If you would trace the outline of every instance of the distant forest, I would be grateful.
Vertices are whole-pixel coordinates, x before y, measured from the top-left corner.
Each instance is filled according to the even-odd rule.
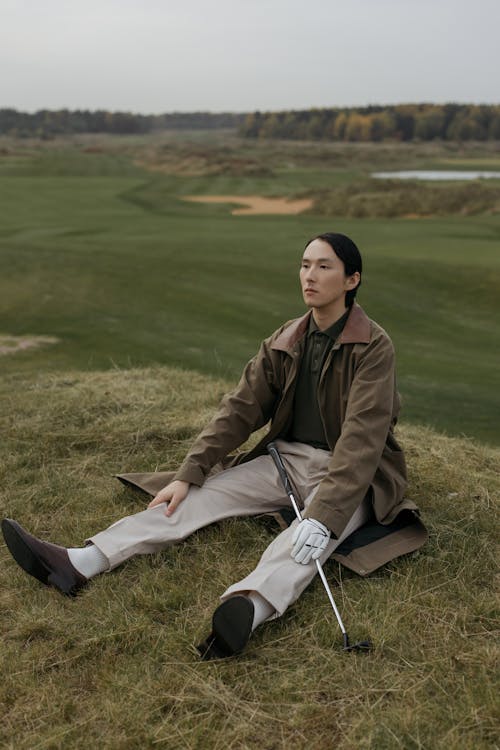
[[[317,109],[248,114],[240,130],[241,135],[250,137],[359,142],[374,142],[386,140],[412,141],[416,140],[427,141],[437,139],[455,141],[478,140],[500,140],[500,105],[463,105],[450,103],[442,105],[432,104],[412,104],[388,106],[373,106],[361,108]]]
[[[111,112],[103,110],[92,111],[86,110],[39,110],[33,114],[5,108],[0,110],[0,134],[18,137],[34,137],[49,138],[61,135],[92,133],[131,134],[141,134],[164,130],[217,129],[229,128],[235,129],[241,126],[245,118],[245,114],[200,112],[188,113],[175,113],[156,115],[144,115],[127,112]]]
[[[257,112],[245,114],[200,112],[145,115],[123,112],[76,110],[40,110],[34,113],[20,112],[14,109],[0,109],[0,134],[21,137],[51,138],[60,135],[89,133],[140,134],[169,130],[235,129],[243,137],[359,142],[374,142],[388,140],[411,141],[428,141],[436,139],[452,141],[474,141],[500,140],[500,105],[427,104],[423,103],[388,106],[372,106],[360,108],[330,108],[268,112]]]

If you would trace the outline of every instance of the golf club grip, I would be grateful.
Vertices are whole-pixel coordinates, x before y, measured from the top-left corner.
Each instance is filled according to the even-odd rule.
[[[287,472],[282,460],[281,456],[275,443],[271,441],[267,446],[267,450],[271,456],[275,464],[279,474],[282,482],[287,494],[293,494],[293,492]]]

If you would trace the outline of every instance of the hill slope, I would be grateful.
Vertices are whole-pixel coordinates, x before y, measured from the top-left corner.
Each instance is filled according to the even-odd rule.
[[[244,655],[230,662],[200,663],[192,647],[206,634],[218,596],[231,581],[251,569],[273,534],[254,520],[234,520],[203,530],[186,542],[153,557],[132,560],[116,572],[99,578],[74,602],[29,580],[13,563],[5,547],[1,546],[0,599],[1,636],[0,743],[4,748],[87,747],[237,748],[489,748],[494,743],[494,675],[493,503],[499,487],[500,451],[465,440],[447,438],[418,426],[402,425],[397,433],[406,449],[410,471],[409,495],[419,504],[432,537],[420,553],[397,561],[363,581],[332,563],[325,567],[352,638],[371,636],[376,648],[370,656],[344,655],[340,649],[339,632],[317,581],[281,620],[264,625],[253,637]],[[3,511],[46,539],[78,546],[86,536],[122,516],[144,508],[144,497],[121,488],[111,475],[117,471],[174,467],[229,385],[223,381],[180,370],[157,368],[84,374],[77,372],[28,378],[4,377],[0,385],[3,407],[0,417],[1,504]]]

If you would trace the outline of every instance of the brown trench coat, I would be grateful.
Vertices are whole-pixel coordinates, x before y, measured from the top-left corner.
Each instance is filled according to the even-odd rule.
[[[418,510],[413,502],[404,498],[406,471],[404,455],[393,434],[400,406],[395,380],[394,350],[391,340],[383,329],[368,318],[360,306],[354,303],[343,331],[326,358],[320,377],[318,396],[326,436],[332,453],[327,472],[305,514],[322,522],[338,537],[369,490],[372,494],[375,522],[352,535],[333,554],[334,558],[361,575],[366,575],[390,560],[421,547],[428,535],[418,516]],[[201,486],[208,475],[266,453],[266,444],[278,437],[285,437],[291,424],[294,392],[311,312],[301,318],[288,322],[263,342],[257,354],[247,365],[236,389],[224,397],[215,416],[197,438],[177,473],[159,472],[152,474],[126,474],[117,476],[123,482],[140,488],[153,495],[173,478]],[[270,422],[269,431],[251,451],[234,456],[228,455],[245,442],[252,433]]]

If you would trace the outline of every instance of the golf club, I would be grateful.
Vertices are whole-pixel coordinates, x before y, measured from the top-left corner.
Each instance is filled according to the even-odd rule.
[[[318,558],[315,561],[319,575],[325,589],[341,630],[343,637],[343,650],[348,652],[355,651],[367,652],[372,649],[372,644],[368,639],[351,645],[345,628],[320,562]],[[293,490],[287,472],[280,454],[275,442],[270,442],[267,446],[267,450],[271,456],[275,464],[286,492],[292,504],[295,514],[300,522],[302,517],[294,495]]]

